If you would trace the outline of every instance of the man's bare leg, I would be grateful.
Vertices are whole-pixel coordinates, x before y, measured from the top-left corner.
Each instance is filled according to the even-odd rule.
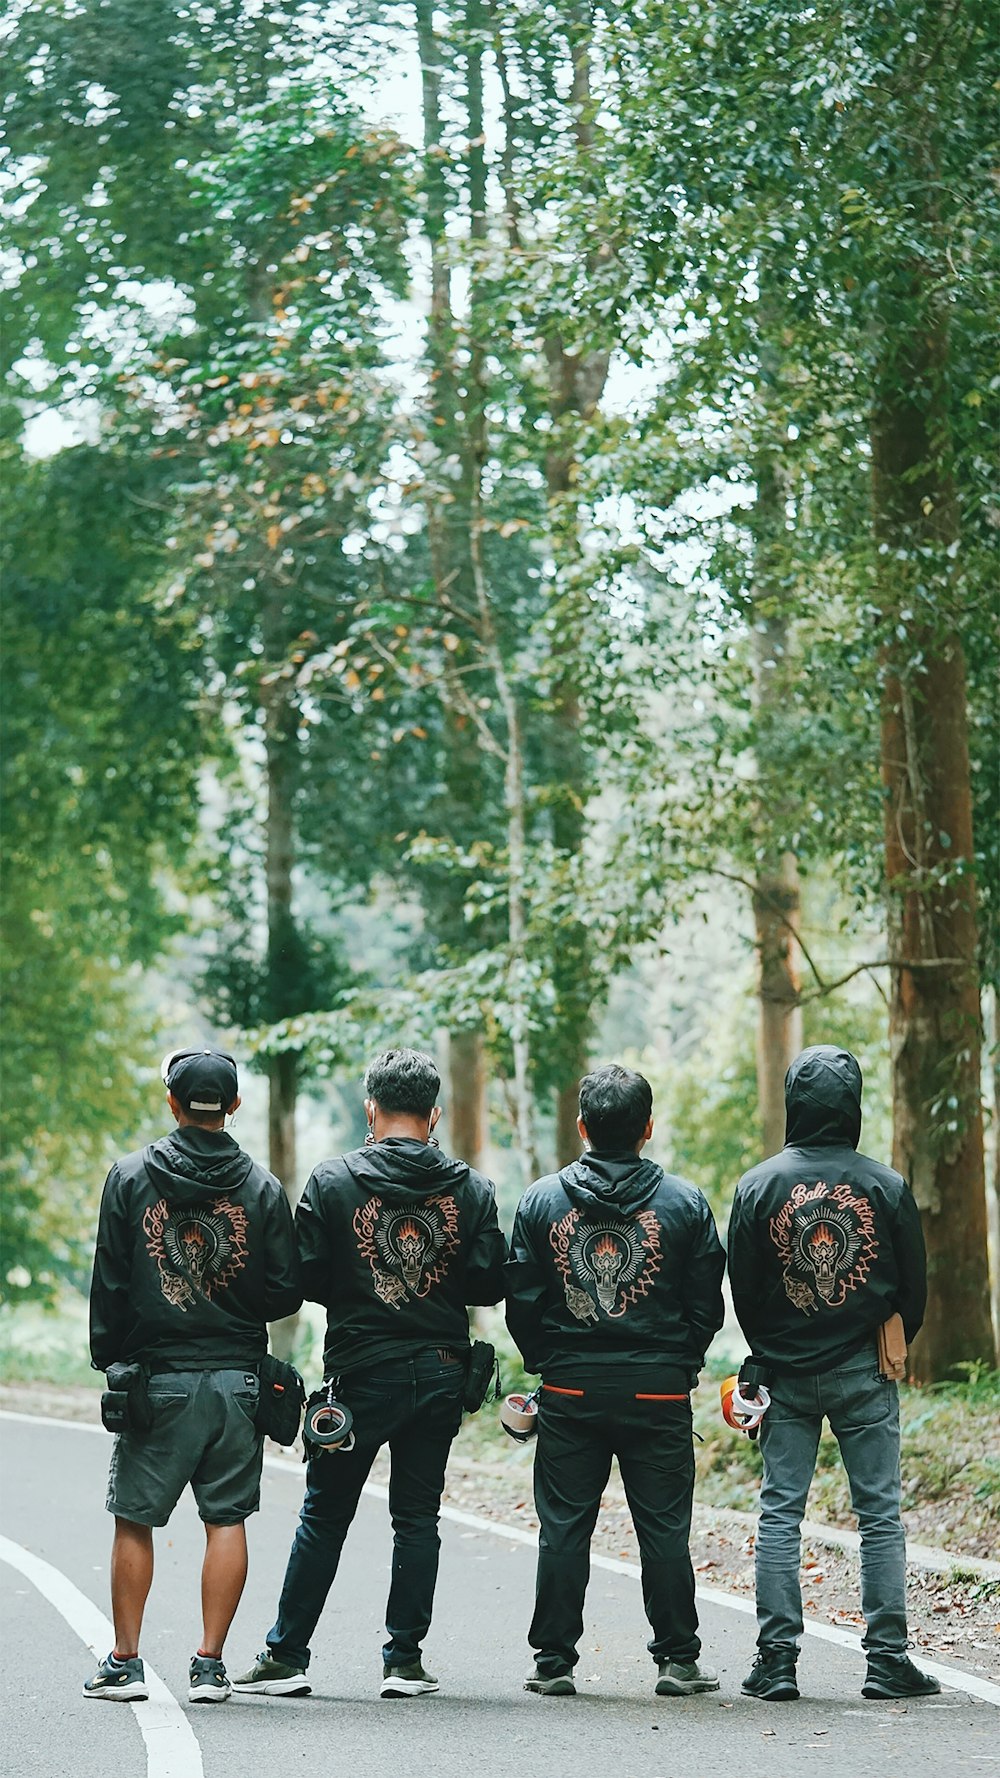
[[[154,1560],[152,1527],[116,1517],[111,1562],[111,1592],[115,1637],[115,1653],[119,1658],[134,1657],[138,1652],[144,1609],[152,1581]]]
[[[200,1653],[221,1657],[225,1640],[242,1594],[247,1576],[248,1561],[245,1525],[241,1524],[224,1526],[205,1524],[206,1546],[202,1575],[203,1638]]]

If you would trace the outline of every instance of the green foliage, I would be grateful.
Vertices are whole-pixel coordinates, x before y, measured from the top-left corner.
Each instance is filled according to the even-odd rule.
[[[156,483],[145,464],[130,464],[112,452],[81,447],[38,465],[7,449],[3,630],[6,660],[3,724],[6,866],[3,881],[4,1090],[6,1126],[4,1253],[5,1295],[50,1294],[58,1277],[77,1276],[94,1192],[106,1167],[110,1144],[127,1139],[141,1118],[143,1077],[135,1062],[155,1041],[138,1006],[137,971],[154,960],[179,924],[163,897],[163,868],[184,869],[204,733],[198,709],[200,651],[182,621],[161,606],[146,579],[156,533],[148,511]]]

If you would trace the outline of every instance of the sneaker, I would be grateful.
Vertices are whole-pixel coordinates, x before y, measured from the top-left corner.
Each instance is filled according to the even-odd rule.
[[[109,1698],[127,1701],[146,1700],[149,1695],[144,1676],[143,1661],[137,1657],[120,1661],[112,1652],[100,1663],[94,1676],[83,1685],[84,1696],[96,1698]]]
[[[930,1675],[920,1670],[905,1654],[897,1655],[868,1655],[866,1680],[862,1688],[862,1696],[871,1699],[897,1699],[936,1695],[941,1689],[939,1682]]]
[[[697,1661],[685,1664],[665,1660],[658,1663],[659,1676],[655,1689],[657,1695],[683,1696],[718,1690],[720,1682],[717,1673],[710,1668],[700,1665]]]
[[[231,1681],[231,1690],[240,1692],[287,1696],[308,1695],[312,1689],[304,1671],[275,1660],[266,1649],[256,1659],[252,1667],[245,1673]]]
[[[796,1681],[796,1652],[793,1648],[773,1647],[759,1649],[751,1672],[742,1684],[742,1691],[744,1695],[768,1701],[796,1701],[800,1695]]]
[[[384,1666],[380,1696],[384,1698],[401,1698],[436,1693],[439,1689],[439,1680],[424,1670],[421,1661],[417,1660],[406,1665]]]
[[[576,1687],[570,1671],[555,1675],[546,1675],[536,1670],[524,1680],[524,1690],[546,1696],[576,1696]]]
[[[196,1655],[190,1659],[188,1701],[222,1702],[230,1698],[231,1688],[222,1657]]]

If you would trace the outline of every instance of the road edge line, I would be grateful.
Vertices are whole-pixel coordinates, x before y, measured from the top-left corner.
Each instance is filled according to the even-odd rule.
[[[143,1661],[150,1699],[132,1701],[130,1705],[146,1747],[147,1778],[205,1778],[200,1745],[179,1703],[155,1670]],[[0,1535],[0,1559],[28,1579],[99,1661],[102,1657],[101,1650],[114,1647],[114,1627],[101,1611],[61,1570],[8,1537]]]
[[[925,1660],[921,1654],[921,1668],[952,1689],[959,1690],[995,1707],[1000,1707],[1000,1686],[940,1663]],[[537,1548],[537,1533],[443,1505],[439,1515],[455,1523]],[[725,1607],[755,1617],[755,1603],[745,1597],[698,1584],[695,1593],[706,1603]],[[804,1634],[861,1652],[860,1636],[839,1627],[816,1624],[805,1618]],[[41,1423],[69,1429],[103,1433],[104,1427],[0,1409],[0,1418]],[[595,1553],[591,1555],[591,1565],[639,1579],[642,1571],[637,1564]],[[286,1474],[294,1474],[300,1466],[285,1458],[264,1454],[264,1466]],[[368,1482],[363,1489],[366,1494],[387,1504],[389,1491],[379,1484]]]

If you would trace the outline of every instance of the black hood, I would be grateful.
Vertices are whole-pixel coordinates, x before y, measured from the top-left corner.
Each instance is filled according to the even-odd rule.
[[[608,1155],[589,1152],[560,1172],[559,1179],[567,1195],[577,1209],[587,1212],[612,1207],[630,1213],[648,1201],[655,1193],[664,1176],[662,1170],[657,1164],[634,1153]]]
[[[849,1051],[830,1045],[816,1045],[803,1050],[789,1068],[785,1082],[786,1123],[785,1146],[832,1145],[844,1142],[856,1150],[860,1138],[861,1120],[862,1072],[856,1059]]]
[[[186,1204],[221,1195],[231,1195],[240,1190],[252,1169],[253,1161],[225,1130],[214,1131],[187,1125],[146,1147],[143,1152],[144,1162],[153,1185],[172,1203]]]
[[[431,1144],[414,1138],[387,1137],[373,1145],[343,1156],[344,1164],[358,1185],[384,1199],[402,1201],[427,1198],[458,1184],[469,1176],[470,1169],[464,1161],[449,1158]]]

